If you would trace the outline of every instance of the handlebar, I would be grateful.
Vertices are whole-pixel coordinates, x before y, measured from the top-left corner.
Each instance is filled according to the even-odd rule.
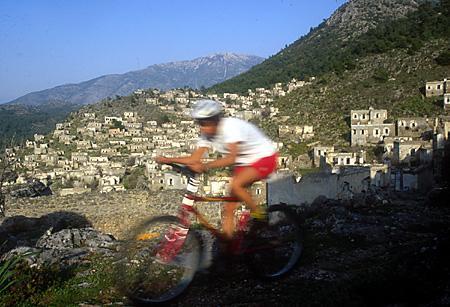
[[[166,163],[166,165],[168,165],[172,167],[175,171],[180,173],[188,177],[192,177],[195,178],[197,174],[197,173],[192,170],[188,167],[184,165],[176,163]]]

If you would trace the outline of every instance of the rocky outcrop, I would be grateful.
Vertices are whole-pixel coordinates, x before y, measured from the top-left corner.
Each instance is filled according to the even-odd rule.
[[[52,192],[50,188],[41,182],[39,181],[34,181],[24,186],[18,188],[10,192],[11,196],[20,198],[21,197],[32,197],[45,196],[52,195]]]
[[[104,234],[91,228],[84,228],[80,229],[64,229],[56,233],[52,233],[52,229],[47,230],[38,240],[34,246],[21,246],[11,250],[3,255],[0,260],[4,260],[16,255],[21,255],[25,257],[24,259],[31,267],[53,266],[57,266],[61,269],[65,269],[71,266],[80,264],[90,260],[93,255],[102,256],[112,256],[114,252],[114,247],[115,239],[113,236]]]
[[[326,22],[326,25],[337,31],[342,39],[346,40],[350,38],[358,36],[366,32],[370,29],[375,27],[382,22],[388,20],[396,19],[404,17],[409,13],[417,9],[421,3],[425,3],[425,0],[380,0],[376,1],[368,0],[350,0],[336,11]]]

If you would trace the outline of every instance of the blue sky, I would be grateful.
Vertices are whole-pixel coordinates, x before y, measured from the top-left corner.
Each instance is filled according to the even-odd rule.
[[[256,55],[266,57],[276,53],[286,45],[291,43],[330,16],[345,0],[208,0],[60,0],[0,0],[0,103],[9,101],[30,92],[41,90],[68,83],[76,83],[107,74],[120,73],[144,68],[150,65],[172,61],[186,60],[219,52],[231,52]]]

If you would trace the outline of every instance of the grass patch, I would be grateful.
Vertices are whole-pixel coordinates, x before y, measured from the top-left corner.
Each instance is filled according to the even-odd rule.
[[[5,306],[79,306],[80,303],[101,304],[107,304],[116,301],[121,300],[122,296],[114,289],[114,273],[111,261],[99,258],[92,258],[89,264],[62,271],[55,267],[48,267],[41,269],[30,268],[25,265],[16,271],[14,278],[17,282],[7,292],[0,295],[0,305]]]

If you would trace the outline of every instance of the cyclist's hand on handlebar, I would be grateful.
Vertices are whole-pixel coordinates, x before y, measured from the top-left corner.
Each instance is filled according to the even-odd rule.
[[[165,164],[173,162],[170,160],[172,159],[162,156],[157,156],[155,159],[156,162],[161,164]]]

